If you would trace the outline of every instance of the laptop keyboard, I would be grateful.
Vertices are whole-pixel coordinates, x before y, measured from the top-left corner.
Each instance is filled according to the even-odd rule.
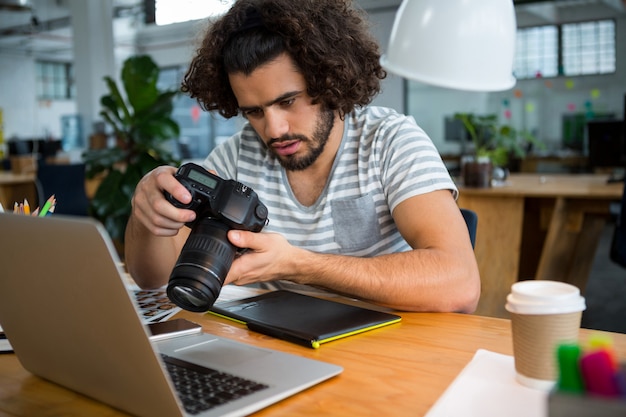
[[[143,322],[146,323],[164,321],[181,310],[181,308],[177,307],[174,303],[170,301],[164,288],[152,290],[146,290],[136,289],[134,292],[140,312],[140,316]]]
[[[162,355],[168,371],[186,411],[191,414],[196,414],[264,389],[269,386],[223,372],[201,366],[165,355]]]

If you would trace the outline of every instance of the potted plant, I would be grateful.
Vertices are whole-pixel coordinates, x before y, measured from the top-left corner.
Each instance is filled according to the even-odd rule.
[[[157,86],[160,69],[148,55],[131,56],[124,62],[121,74],[124,96],[117,84],[111,77],[104,77],[109,93],[101,97],[102,109],[100,113],[107,125],[112,129],[116,142],[116,147],[101,149],[92,149],[85,152],[86,174],[88,178],[99,177],[101,181],[90,204],[91,215],[101,221],[114,241],[123,243],[125,227],[131,212],[131,199],[138,182],[146,173],[158,166],[167,164],[178,165],[179,161],[163,146],[166,141],[179,135],[179,125],[172,119],[173,101],[178,92],[174,90],[161,91]]]
[[[462,168],[465,185],[470,186],[482,187],[489,186],[491,181],[491,172],[494,167],[501,168],[504,172],[508,172],[512,160],[524,158],[532,146],[543,147],[542,143],[526,130],[518,130],[509,125],[500,125],[496,114],[476,115],[472,113],[457,113],[454,117],[461,120],[472,141],[474,152],[469,158],[465,158]]]

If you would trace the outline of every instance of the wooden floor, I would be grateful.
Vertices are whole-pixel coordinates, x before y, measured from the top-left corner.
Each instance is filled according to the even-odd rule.
[[[614,223],[606,226],[597,250],[592,269],[585,293],[587,309],[583,314],[582,327],[592,329],[626,333],[626,269],[612,262],[609,257],[609,252]]]

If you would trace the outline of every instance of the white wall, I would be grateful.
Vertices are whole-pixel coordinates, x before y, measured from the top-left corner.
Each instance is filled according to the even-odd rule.
[[[404,96],[405,80],[389,72],[387,78],[383,80],[381,87],[381,93],[373,100],[372,104],[375,105],[393,108],[402,113],[406,112]],[[385,53],[387,49],[392,26],[394,22],[396,11],[396,7],[387,7],[370,11],[371,30],[378,41],[381,47],[382,52]]]

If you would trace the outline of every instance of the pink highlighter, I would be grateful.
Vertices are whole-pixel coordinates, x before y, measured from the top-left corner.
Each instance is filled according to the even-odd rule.
[[[621,393],[618,381],[618,374],[615,368],[615,362],[609,352],[605,349],[601,349],[584,355],[580,360],[580,366],[586,391],[590,394],[606,397],[619,397]]]

